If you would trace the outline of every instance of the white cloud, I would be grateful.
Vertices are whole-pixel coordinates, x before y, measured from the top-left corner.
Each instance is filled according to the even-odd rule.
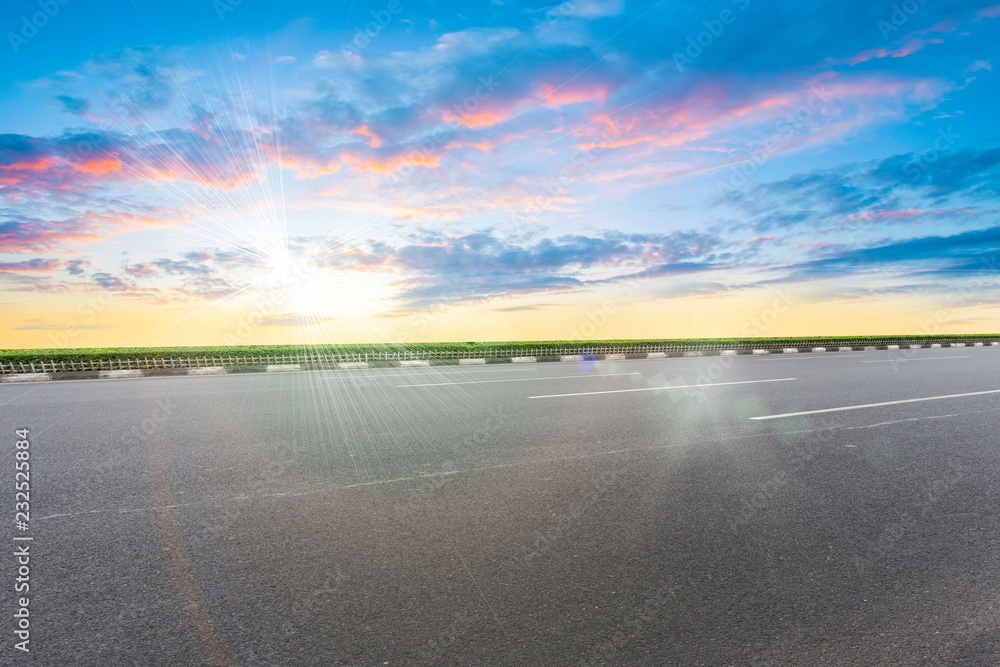
[[[624,10],[625,0],[568,0],[568,1],[550,10],[547,15],[554,18],[563,17],[573,17],[590,19],[620,15]]]

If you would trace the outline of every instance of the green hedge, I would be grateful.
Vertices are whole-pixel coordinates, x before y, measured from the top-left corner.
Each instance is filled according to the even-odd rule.
[[[355,354],[412,351],[470,352],[495,349],[509,350],[575,348],[581,350],[594,347],[663,345],[686,346],[781,347],[791,347],[881,344],[891,341],[933,342],[938,341],[973,341],[979,339],[1000,339],[1000,334],[916,336],[912,335],[858,336],[825,336],[770,338],[695,338],[673,339],[626,339],[583,341],[576,340],[413,343],[404,345],[382,344],[294,345],[102,348],[44,349],[22,349],[0,350],[0,361],[28,363],[32,362],[143,359],[161,359],[176,358],[316,354]]]

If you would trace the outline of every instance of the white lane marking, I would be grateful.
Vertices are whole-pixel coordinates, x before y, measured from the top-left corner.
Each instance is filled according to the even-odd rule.
[[[529,459],[438,473],[424,474],[415,476],[359,483],[338,487],[341,489],[345,489],[406,481],[413,481],[427,477],[480,472],[522,466],[578,460],[619,454],[672,449],[680,446],[675,444],[611,450],[565,456],[536,459]]]
[[[457,474],[463,471],[450,471],[438,473],[428,474],[384,480],[379,480],[348,485],[339,487],[343,489],[353,488],[406,481],[410,481],[423,478],[445,476]]]
[[[780,378],[776,379],[771,379],[699,384],[647,387],[630,389],[584,392],[550,395],[529,396],[528,399],[567,397],[578,396],[621,393],[645,391],[663,391],[684,388],[706,387],[760,383],[790,381],[797,380],[797,378]]]
[[[797,361],[804,360],[827,359],[843,359],[849,357],[866,356],[860,353],[852,354],[838,354],[831,353],[828,355],[824,353],[817,353],[814,355],[810,353],[803,353],[794,357],[790,355],[786,357],[782,354],[770,355],[766,358],[761,357],[754,359],[759,362],[763,362],[785,360],[793,360]]]
[[[410,387],[422,387],[475,384],[513,382],[564,379],[577,379],[599,377],[607,377],[629,375],[642,375],[638,372],[629,372],[627,373],[616,373],[591,375],[558,376],[540,377],[518,378],[510,378],[494,380],[474,381],[460,381],[431,383],[413,384],[397,385],[397,388]]]
[[[751,420],[767,420],[806,415],[852,410],[893,405],[944,399],[983,395],[1000,393],[1000,389],[983,391],[908,399],[867,404],[856,405],[780,414],[776,415],[761,416],[748,418]]]
[[[905,358],[881,360],[862,361],[861,363],[881,363],[894,362],[901,363],[905,361],[943,360],[947,359],[970,358],[971,355],[956,355],[958,356],[940,357],[918,358]]]
[[[953,414],[931,416],[889,421],[866,425],[849,427],[843,427],[843,430],[852,430],[874,428],[883,426],[909,422],[948,418],[960,416],[958,412]]]
[[[6,401],[0,404],[2,406],[14,401],[21,397],[38,389],[46,385],[38,385],[26,391],[24,391],[13,398]]]

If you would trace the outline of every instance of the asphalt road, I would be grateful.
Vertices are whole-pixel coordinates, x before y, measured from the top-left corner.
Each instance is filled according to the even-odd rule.
[[[1000,350],[972,348],[642,361],[264,374],[0,385],[0,448],[7,548],[0,552],[0,662],[7,664],[473,665],[998,664],[1000,650]],[[30,655],[14,650],[14,536],[31,535]],[[17,427],[30,429],[30,531],[14,528],[14,455]]]

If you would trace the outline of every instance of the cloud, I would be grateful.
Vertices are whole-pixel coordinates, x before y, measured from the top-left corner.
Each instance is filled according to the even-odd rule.
[[[977,273],[992,273],[995,277],[1000,267],[997,263],[1000,251],[1000,226],[945,236],[926,236],[876,246],[838,251],[824,258],[792,264],[786,267],[794,272],[788,277],[802,280],[845,275],[860,271],[869,272],[893,268],[906,271],[911,275],[947,277],[951,279],[967,278]]]
[[[762,184],[743,190],[732,189],[719,195],[713,202],[732,206],[751,217],[743,224],[758,232],[804,225],[817,228],[847,224],[880,224],[905,223],[923,219],[949,217],[972,217],[982,213],[966,205],[941,208],[939,202],[990,199],[1000,194],[1000,148],[961,149],[949,152],[936,150],[932,144],[928,149],[894,155],[879,160],[841,165],[833,168],[801,173],[785,179]]]
[[[133,285],[120,278],[104,272],[101,272],[92,274],[92,279],[96,285],[103,289],[119,292],[130,291],[133,289]]]
[[[103,330],[113,328],[108,325],[82,325],[78,324],[70,325],[44,324],[37,324],[33,325],[27,325],[13,328],[13,330],[30,330],[53,331],[63,331],[68,329],[77,330]]]
[[[85,267],[91,264],[90,260],[84,259],[76,259],[68,262],[67,263],[66,271],[72,275],[80,276],[85,274]]]
[[[89,100],[81,98],[76,98],[65,95],[60,95],[55,98],[60,105],[62,110],[79,116],[83,115],[90,110],[91,106]]]
[[[532,305],[523,305],[498,308],[492,309],[496,312],[518,312],[542,310],[551,306],[554,304],[534,304]]]
[[[35,259],[15,262],[0,262],[0,272],[40,272],[47,273],[59,269],[68,267],[67,263],[52,259],[36,258]]]
[[[68,133],[58,137],[35,137],[11,134],[0,134],[0,195],[8,199],[39,196],[46,193],[63,194],[68,190],[80,191],[90,189],[99,184],[136,182],[160,183],[164,181],[189,183],[207,189],[232,190],[254,179],[255,162],[244,146],[240,136],[219,137],[224,146],[208,145],[215,140],[209,129],[210,114],[203,113],[192,122],[196,132],[188,129],[152,136],[126,136],[111,132]],[[242,153],[245,159],[232,159]],[[224,159],[220,149],[229,155]]]
[[[891,58],[903,58],[919,51],[929,44],[941,44],[944,40],[937,38],[915,38],[908,41],[904,44],[894,49],[882,47],[873,48],[864,50],[852,57],[841,59],[827,59],[833,63],[845,63],[853,66],[873,59],[890,57]]]
[[[720,241],[712,236],[696,232],[680,232],[664,235],[630,234],[610,231],[599,237],[572,235],[541,239],[529,244],[505,240],[488,230],[453,237],[430,233],[410,244],[394,247],[377,244],[364,253],[378,256],[378,265],[390,268],[402,274],[398,284],[402,301],[411,309],[452,303],[490,300],[501,296],[570,289],[624,275],[650,277],[715,268],[713,251],[720,247]],[[358,255],[343,255],[342,262],[358,262]]]
[[[0,248],[5,252],[13,253],[28,252],[64,252],[68,246],[79,243],[90,243],[105,237],[96,225],[78,218],[66,221],[48,221],[12,216],[12,219],[0,220]]]
[[[207,276],[213,273],[213,269],[205,263],[211,260],[212,256],[205,253],[190,252],[186,254],[187,259],[181,261],[162,258],[132,265],[126,268],[126,273],[134,277],[148,277],[161,274],[174,275]]]
[[[625,0],[570,0],[549,10],[547,16],[551,18],[573,17],[589,19],[617,16],[623,12],[625,5]]]

